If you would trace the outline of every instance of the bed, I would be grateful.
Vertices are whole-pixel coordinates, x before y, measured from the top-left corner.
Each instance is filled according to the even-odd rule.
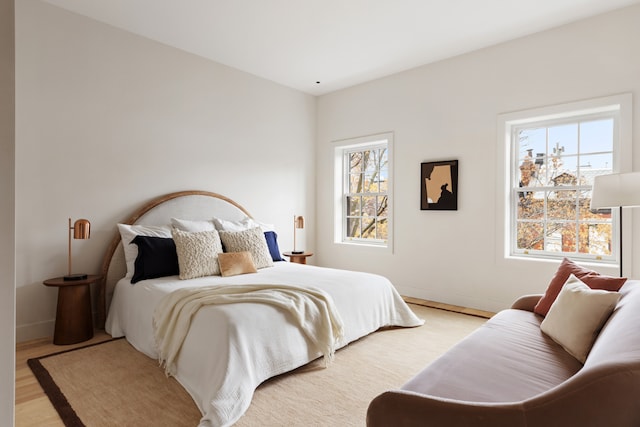
[[[103,262],[103,277],[98,295],[99,301],[98,320],[113,337],[124,337],[139,351],[156,360],[159,356],[154,330],[154,313],[159,304],[180,289],[256,286],[293,286],[316,291],[328,296],[342,323],[342,334],[336,349],[386,326],[416,327],[423,324],[404,302],[389,280],[379,275],[305,265],[276,260],[279,254],[276,240],[266,225],[261,224],[273,261],[271,265],[259,268],[253,273],[226,276],[208,275],[180,280],[181,274],[132,280],[125,255],[122,233],[118,232],[113,238]],[[203,415],[200,423],[202,427],[232,425],[247,411],[256,387],[268,378],[290,371],[322,356],[297,324],[291,313],[275,305],[241,301],[233,304],[206,305],[195,312],[171,373],[190,394]],[[256,223],[244,208],[232,200],[218,194],[204,191],[185,191],[160,197],[147,203],[121,224],[129,224],[141,228],[168,225],[177,220],[195,224],[218,219],[225,224]]]

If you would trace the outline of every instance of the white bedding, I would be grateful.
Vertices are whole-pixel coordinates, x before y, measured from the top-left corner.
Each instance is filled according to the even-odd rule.
[[[297,368],[321,356],[310,344],[288,313],[270,305],[254,303],[205,306],[193,318],[190,329],[177,360],[175,377],[191,395],[202,413],[200,427],[231,426],[249,407],[255,388],[266,379]],[[152,358],[158,357],[154,340],[152,321],[154,309],[163,296],[179,288],[225,284],[278,284],[316,287],[330,294],[344,323],[344,340],[341,347],[384,326],[419,326],[424,322],[415,316],[386,278],[372,274],[324,268],[278,261],[274,267],[261,269],[256,273],[229,277],[213,276],[181,281],[176,276],[141,281],[132,286],[128,278],[120,280],[115,289],[105,329],[114,337],[125,336],[134,347]]]

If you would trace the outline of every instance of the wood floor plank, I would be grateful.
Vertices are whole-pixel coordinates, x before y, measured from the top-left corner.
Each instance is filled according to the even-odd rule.
[[[15,427],[32,427],[36,426],[59,427],[63,427],[65,426],[47,397],[41,392],[40,397],[28,401],[16,406],[15,417]]]

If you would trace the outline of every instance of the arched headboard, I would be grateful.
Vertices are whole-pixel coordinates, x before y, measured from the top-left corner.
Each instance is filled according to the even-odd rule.
[[[128,218],[120,223],[124,224],[169,225],[171,217],[190,220],[208,220],[215,217],[229,220],[238,221],[251,216],[241,205],[226,197],[216,193],[206,191],[192,190],[172,193],[155,198],[138,209]],[[99,284],[97,321],[99,329],[104,329],[106,317],[116,283],[126,275],[126,266],[120,233],[116,230],[103,259],[101,273],[103,277]]]

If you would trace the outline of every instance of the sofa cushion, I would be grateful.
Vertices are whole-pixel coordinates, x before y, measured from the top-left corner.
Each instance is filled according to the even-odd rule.
[[[572,274],[563,287],[540,326],[542,331],[548,335],[583,364],[586,360],[587,356],[598,334],[615,307],[620,296],[619,292],[612,292],[601,290],[592,290]]]
[[[640,328],[633,325],[640,325],[640,281],[630,280],[619,290],[620,298],[614,311],[606,322],[592,347],[585,363],[585,370],[593,368],[597,365],[606,365],[626,363],[632,361],[640,366]]]
[[[562,287],[572,274],[581,280],[588,286],[593,289],[601,289],[609,291],[618,291],[626,281],[626,278],[614,277],[602,275],[595,271],[580,266],[567,258],[564,258],[554,276],[550,282],[543,296],[534,308],[534,312],[539,315],[546,316],[551,306],[557,297]]]
[[[497,314],[469,336],[432,363],[420,373],[403,385],[401,389],[439,397],[466,401],[483,402],[511,402],[523,400],[535,396],[560,384],[572,376],[582,367],[581,363],[569,354],[558,344],[541,332],[540,325],[542,318],[529,311],[507,309]]]

